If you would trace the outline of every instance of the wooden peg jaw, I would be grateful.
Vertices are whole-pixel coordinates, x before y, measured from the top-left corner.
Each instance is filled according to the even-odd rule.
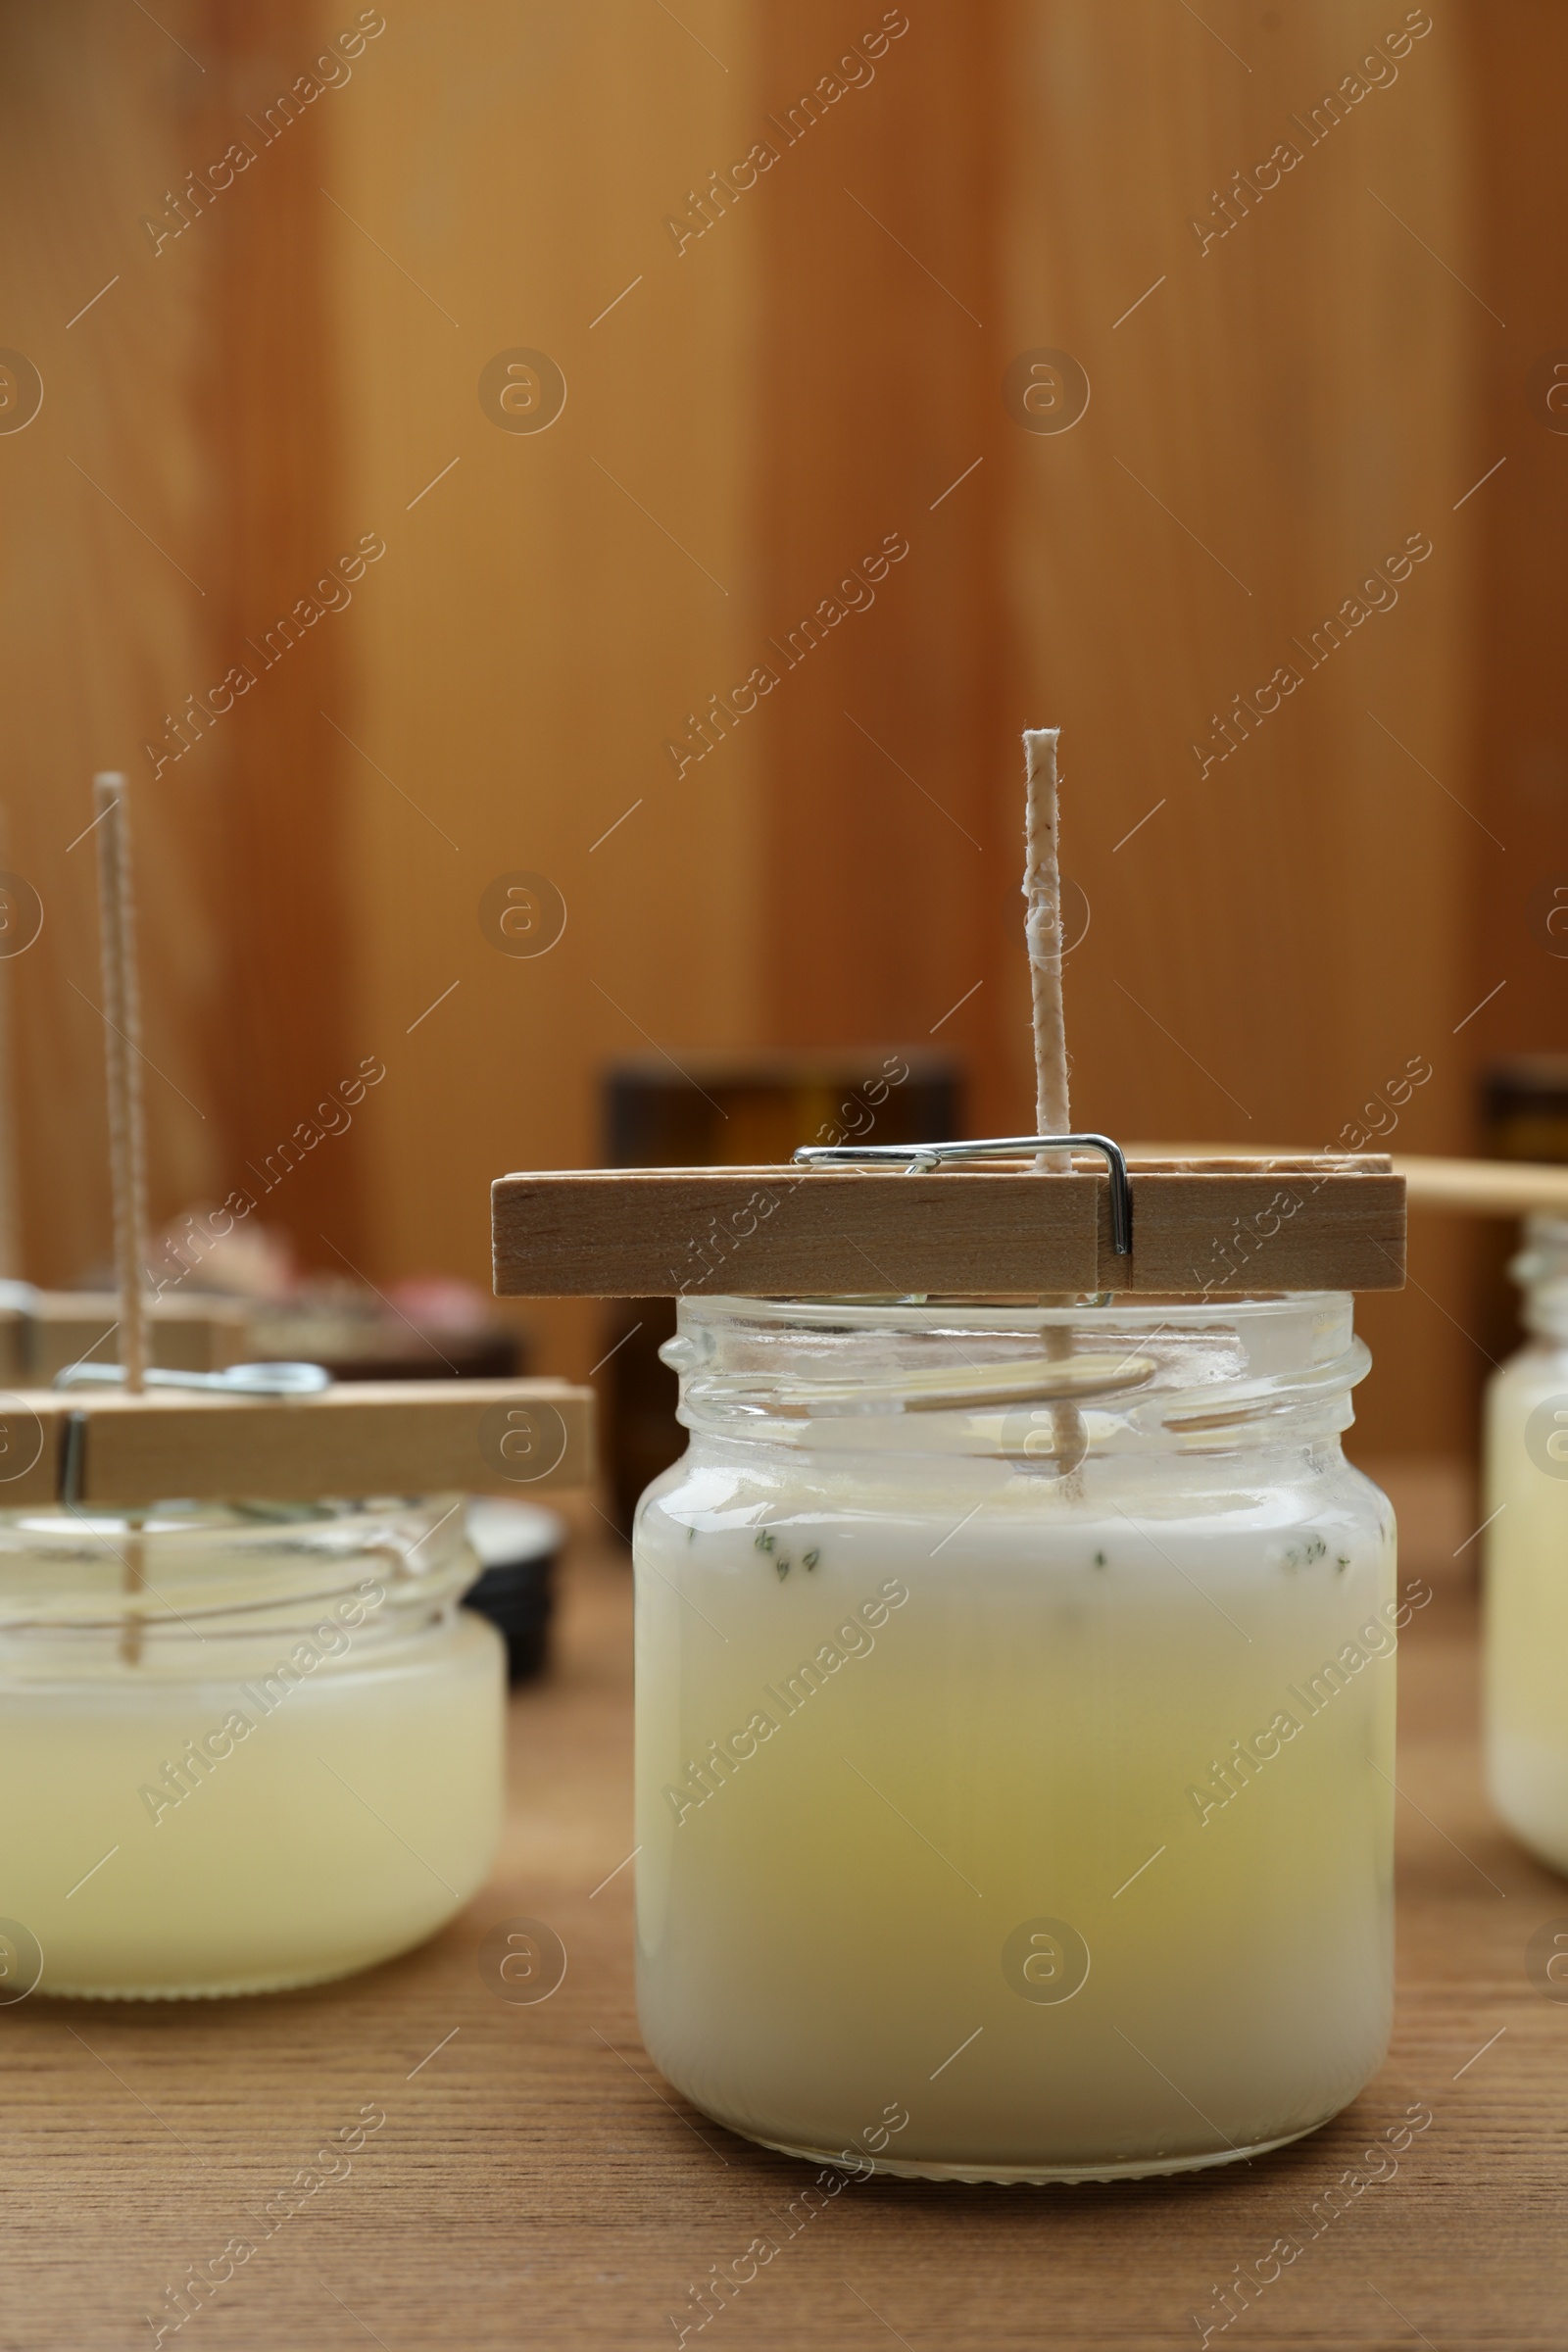
[[[0,1510],[45,1507],[138,1506],[169,1499],[309,1499],[474,1491],[526,1497],[546,1490],[586,1484],[594,1470],[593,1391],[549,1379],[498,1381],[455,1380],[434,1382],[343,1383],[302,1397],[259,1396],[160,1389],[133,1396],[122,1390],[22,1390],[0,1395]]]
[[[0,1285],[0,1382],[15,1387],[44,1387],[61,1371],[81,1359],[112,1359],[118,1350],[119,1301],[113,1293],[41,1291],[23,1284]],[[215,1371],[244,1359],[249,1346],[250,1312],[244,1301],[175,1293],[148,1303],[150,1358],[158,1367],[187,1371]]]
[[[495,1288],[499,1296],[660,1297],[699,1293],[748,1296],[1094,1294],[1216,1296],[1260,1291],[1391,1291],[1404,1284],[1405,1186],[1385,1156],[1130,1161],[1134,1246],[1126,1256],[1113,1250],[1107,1176],[1085,1165],[1059,1175],[1021,1166],[951,1166],[932,1174],[866,1168],[767,1167],[517,1173],[499,1178],[492,1189]]]
[[[1477,1160],[1435,1155],[1395,1153],[1390,1163],[1395,1173],[1405,1177],[1409,1208],[1517,1218],[1537,1213],[1568,1218],[1568,1165],[1504,1159]],[[1212,1156],[1216,1148],[1205,1145],[1150,1145],[1141,1148],[1148,1156]]]

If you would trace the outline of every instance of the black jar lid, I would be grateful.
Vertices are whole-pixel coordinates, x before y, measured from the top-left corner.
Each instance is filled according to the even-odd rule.
[[[1482,1092],[1488,1144],[1493,1154],[1509,1159],[1568,1163],[1568,1054],[1535,1053],[1504,1057],[1490,1064],[1483,1073]]]
[[[465,1605],[485,1616],[503,1637],[508,1649],[509,1679],[514,1686],[536,1675],[546,1662],[556,1562],[568,1530],[560,1515],[539,1505],[507,1498],[469,1496],[466,1504],[466,1533],[483,1571],[465,1597]]]

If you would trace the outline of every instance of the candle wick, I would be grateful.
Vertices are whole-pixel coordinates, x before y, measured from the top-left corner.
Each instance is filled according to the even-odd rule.
[[[140,1066],[140,1027],[128,814],[128,783],[123,774],[106,771],[94,777],[98,853],[101,947],[114,1243],[122,1360],[128,1392],[143,1393],[149,1356],[147,1304],[141,1276],[147,1217],[146,1154]],[[144,1542],[136,1520],[126,1545],[124,1583],[127,1593],[144,1590]],[[142,1634],[140,1615],[128,1611],[122,1625],[121,1657],[133,1664],[141,1655]]]
[[[1059,822],[1056,755],[1059,729],[1025,730],[1026,781],[1026,852],[1023,889],[1026,901],[1026,940],[1030,964],[1036,1090],[1036,1133],[1058,1134],[1069,1131],[1069,1099],[1062,984],[1063,942],[1058,844]],[[1065,1172],[1071,1168],[1069,1152],[1040,1153],[1035,1164],[1043,1171]]]
[[[1071,1129],[1062,982],[1063,943],[1058,845],[1059,819],[1056,757],[1059,729],[1025,729],[1026,788],[1025,867],[1026,942],[1030,965],[1038,1135],[1064,1134]],[[1057,1401],[1050,1406],[1054,1455],[1066,1497],[1078,1501],[1084,1493],[1080,1470],[1089,1444],[1082,1416],[1075,1404]],[[1054,1360],[1069,1359],[1074,1349],[1071,1329],[1049,1323],[1043,1333],[1045,1354]],[[1071,1173],[1071,1152],[1064,1151],[1038,1152],[1033,1166],[1040,1173]],[[1073,1303],[1061,1296],[1045,1296],[1040,1302],[1044,1307]]]

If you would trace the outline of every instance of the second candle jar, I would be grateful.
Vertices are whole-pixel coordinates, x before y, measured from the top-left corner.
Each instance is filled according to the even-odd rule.
[[[1357,2093],[1384,2057],[1392,2008],[1392,1822],[1396,1602],[1392,1508],[1340,1451],[1351,1387],[1369,1363],[1344,1295],[1198,1304],[1026,1306],[687,1299],[667,1357],[680,1372],[689,1452],[648,1491],[638,1517],[638,2006],[649,2051],[698,2106],[738,2132],[800,2156],[931,2178],[1039,2181],[1180,2171],[1265,2151],[1315,2128]]]
[[[483,1884],[500,1837],[504,1772],[504,1648],[494,1629],[458,1602],[476,1573],[457,1496],[309,1503],[162,1503],[134,1512],[92,1509],[0,1512],[0,2008],[30,1989],[79,1998],[161,1999],[266,1992],[328,1980],[390,1958],[431,1936]]]

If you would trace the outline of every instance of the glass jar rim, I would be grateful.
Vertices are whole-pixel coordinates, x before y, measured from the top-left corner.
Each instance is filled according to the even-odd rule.
[[[735,1294],[687,1293],[678,1305],[714,1318],[794,1321],[810,1328],[863,1318],[864,1328],[918,1328],[919,1319],[946,1312],[975,1320],[980,1328],[1006,1330],[1022,1315],[1045,1326],[1070,1327],[1075,1319],[1100,1312],[1132,1319],[1142,1315],[1180,1328],[1199,1329],[1220,1317],[1252,1320],[1284,1310],[1339,1310],[1354,1302],[1351,1292],[1321,1291],[1231,1294],[1216,1293],[1206,1298],[1190,1294],[1151,1295],[1123,1293],[1081,1294],[1065,1302],[992,1294],[942,1294],[923,1298],[875,1293],[786,1298],[758,1298]],[[1561,1225],[1562,1240],[1568,1245],[1568,1220]]]
[[[951,1451],[1035,1458],[1066,1449],[1064,1414],[1088,1452],[1215,1451],[1266,1444],[1312,1444],[1336,1438],[1352,1419],[1348,1393],[1370,1365],[1370,1353],[1353,1332],[1353,1297],[1341,1291],[1200,1299],[1102,1297],[1050,1305],[1034,1299],[753,1298],[705,1295],[680,1300],[676,1337],[660,1351],[681,1378],[680,1420],[695,1433],[744,1442],[836,1449]]]
[[[373,1585],[378,1622],[384,1629],[449,1604],[479,1572],[466,1540],[461,1495],[412,1498],[326,1499],[295,1505],[170,1499],[138,1509],[42,1507],[0,1512],[0,1639],[40,1633],[97,1635],[133,1622],[140,1632],[176,1644],[281,1632],[327,1615]]]

